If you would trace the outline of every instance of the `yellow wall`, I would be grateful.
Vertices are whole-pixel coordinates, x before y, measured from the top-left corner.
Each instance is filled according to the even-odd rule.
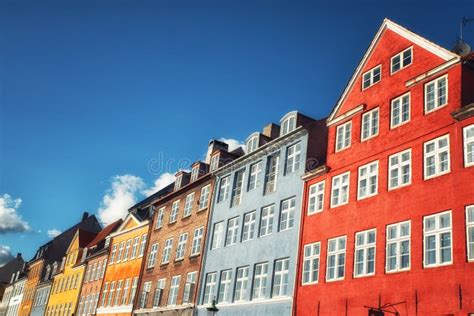
[[[82,248],[79,248],[79,243],[78,236],[76,233],[76,237],[73,240],[66,255],[66,260],[63,271],[55,275],[53,281],[52,288],[46,311],[46,315],[51,316],[57,315],[62,316],[75,314],[75,310],[77,305],[85,269],[85,265],[75,267],[76,263],[81,259],[82,253]]]

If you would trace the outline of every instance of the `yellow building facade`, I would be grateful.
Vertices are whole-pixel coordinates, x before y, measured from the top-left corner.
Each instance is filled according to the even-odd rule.
[[[69,316],[75,314],[85,270],[85,265],[79,265],[82,259],[82,256],[85,245],[95,237],[96,233],[92,233],[84,230],[78,229],[75,236],[74,236],[58,271],[54,276],[50,295],[46,311],[46,315],[51,316]]]

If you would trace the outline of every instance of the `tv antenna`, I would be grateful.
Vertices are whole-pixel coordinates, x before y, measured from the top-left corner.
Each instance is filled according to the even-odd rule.
[[[473,22],[474,22],[474,18],[469,18],[463,17],[460,23],[460,40],[462,43],[463,39],[463,31],[465,27],[466,27],[468,23]]]
[[[466,56],[470,54],[471,50],[471,49],[470,45],[463,40],[463,32],[468,23],[473,22],[474,22],[474,18],[469,18],[463,17],[460,23],[460,36],[453,50],[455,53],[461,56]]]

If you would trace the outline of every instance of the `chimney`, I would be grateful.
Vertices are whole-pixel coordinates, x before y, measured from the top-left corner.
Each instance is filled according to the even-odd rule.
[[[17,253],[17,254],[16,258],[19,259],[21,259],[22,254],[21,253]]]
[[[82,221],[86,220],[89,216],[89,213],[88,212],[84,212],[82,218],[82,220],[80,221]]]
[[[280,126],[276,124],[272,123],[270,123],[264,127],[262,134],[268,137],[273,139],[279,137],[280,131]]]
[[[228,144],[218,140],[212,140],[209,142],[208,149],[206,156],[205,161],[207,164],[210,164],[210,157],[213,151],[220,149],[221,150],[228,151]]]

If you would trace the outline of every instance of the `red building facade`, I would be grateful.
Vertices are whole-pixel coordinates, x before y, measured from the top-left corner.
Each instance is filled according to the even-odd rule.
[[[474,137],[474,70],[471,56],[462,57],[436,45],[389,20],[385,20],[329,118],[327,164],[306,176],[305,194],[298,274],[299,279],[294,309],[298,315],[367,315],[369,307],[378,308],[385,305],[385,310],[398,311],[400,315],[467,315],[474,312],[474,167],[473,157]]]

